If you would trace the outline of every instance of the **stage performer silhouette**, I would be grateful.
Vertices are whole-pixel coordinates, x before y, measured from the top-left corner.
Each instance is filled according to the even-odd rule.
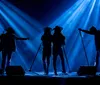
[[[63,47],[65,44],[65,37],[61,32],[61,27],[60,26],[56,26],[54,29],[54,33],[52,38],[53,44],[53,63],[54,71],[55,75],[57,75],[56,62],[58,55],[60,56],[62,65],[62,73],[66,74],[64,73],[66,73],[64,59],[63,51]]]
[[[6,66],[9,66],[10,64],[11,57],[13,52],[15,52],[16,48],[15,40],[28,40],[29,38],[20,38],[15,35],[15,31],[13,30],[13,28],[9,27],[6,29],[6,33],[5,34],[3,34],[0,36],[1,42],[2,43],[2,63],[1,63],[2,73],[4,73],[4,70],[5,70]],[[7,59],[7,65],[6,65],[6,59]],[[6,65],[6,66],[5,65]]]
[[[44,33],[41,38],[43,47],[42,56],[43,65],[45,74],[48,75],[48,71],[50,62],[51,50],[51,44],[52,40],[51,29],[50,27],[45,27],[44,29]]]
[[[96,70],[97,70],[99,63],[100,50],[100,30],[97,30],[96,27],[93,26],[89,29],[91,30],[86,30],[79,28],[79,30],[88,34],[94,35],[95,43],[97,53],[96,54]]]

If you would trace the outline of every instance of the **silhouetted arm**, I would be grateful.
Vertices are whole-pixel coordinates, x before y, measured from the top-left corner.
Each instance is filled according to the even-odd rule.
[[[43,35],[41,38],[42,42],[43,40]]]
[[[64,39],[63,45],[65,45],[65,35],[63,39]]]
[[[16,40],[29,40],[29,38],[16,38]]]
[[[90,31],[81,29],[79,27],[79,31],[85,32],[85,33],[89,34],[94,35],[94,33]]]
[[[29,38],[21,38],[14,35],[14,38],[17,40],[29,40]]]
[[[65,43],[65,36],[61,34],[62,37],[61,38],[62,44],[64,47]]]

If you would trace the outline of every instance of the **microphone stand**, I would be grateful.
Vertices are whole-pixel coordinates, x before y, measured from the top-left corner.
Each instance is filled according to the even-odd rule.
[[[88,66],[89,66],[89,63],[87,55],[85,48],[83,41],[82,35],[80,29],[79,32],[82,42],[83,47],[85,54]]]

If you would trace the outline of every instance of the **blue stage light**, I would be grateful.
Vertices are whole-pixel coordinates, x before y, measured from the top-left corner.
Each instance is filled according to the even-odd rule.
[[[52,27],[56,27],[54,26],[58,25],[63,27],[63,31],[62,31],[63,33],[66,37],[66,47],[65,45],[67,55],[68,55],[69,62],[70,68],[71,66],[72,71],[77,71],[80,66],[83,65],[88,65],[87,62],[83,47],[80,35],[79,34],[78,28],[80,28],[87,29],[87,30],[93,25],[97,27],[99,26],[95,24],[98,24],[99,11],[100,7],[100,0],[79,0],[71,7],[65,12],[56,20],[51,24],[49,25]],[[87,33],[82,33],[82,37],[84,42],[85,48],[89,62],[90,65],[93,65],[95,60],[96,54],[94,39],[94,36],[86,34]],[[92,20],[91,22],[92,18],[94,18],[93,22]],[[96,12],[96,17],[95,19],[95,14]],[[93,11],[94,9],[96,11],[94,12]],[[94,15],[92,14],[94,13]]]
[[[12,55],[17,57],[15,57],[13,59],[15,60],[16,58],[16,63],[13,64],[20,64],[20,66],[23,61],[22,67],[23,66],[25,70],[29,70],[26,68],[30,67],[30,66],[35,55],[37,51],[38,47],[39,46],[41,42],[40,38],[42,34],[40,33],[44,32],[40,30],[44,30],[40,28],[42,28],[42,24],[41,26],[36,20],[36,23],[34,19],[33,21],[29,16],[25,16],[27,15],[17,9],[11,9],[11,7],[5,6],[8,4],[4,2],[1,2],[0,5],[0,9],[1,9],[0,13],[7,23],[15,30],[17,35],[21,37],[28,37],[31,39],[28,41],[18,41],[16,42],[18,51],[16,52],[20,54],[17,56],[16,55],[16,53],[15,53]],[[41,62],[41,50],[38,54],[39,57],[36,59]],[[35,70],[38,69],[40,70],[40,68],[35,68]],[[9,5],[10,6],[14,6],[12,5],[8,3]],[[18,59],[19,57],[20,61],[19,63]],[[19,15],[20,12],[21,13],[23,14],[21,14]],[[15,10],[17,11],[15,13]],[[23,45],[24,43],[24,47]],[[25,17],[22,17],[23,16]],[[12,61],[13,63],[13,60]],[[19,13],[18,12],[17,14],[18,11]]]
[[[62,32],[66,37],[66,43],[65,48],[71,69],[73,71],[77,71],[81,65],[87,65],[86,57],[84,51],[83,46],[80,35],[78,29],[79,28],[81,28],[89,30],[89,28],[93,25],[99,29],[100,25],[99,22],[100,15],[99,17],[100,5],[100,0],[78,0],[75,4],[66,11],[56,20],[51,24],[50,23],[50,27],[54,28],[57,25],[64,27]],[[36,52],[38,48],[40,43],[41,43],[41,39],[40,38],[43,33],[43,26],[36,21],[32,19],[27,15],[23,12],[14,6],[10,3],[5,1],[1,1],[3,2],[0,2],[0,13],[5,20],[9,23],[11,27],[13,27],[17,34],[18,35],[22,37],[25,37],[30,36],[31,40],[22,42],[17,41],[17,46],[18,44],[17,52],[14,54],[16,57],[12,59],[17,62],[12,64],[23,64],[22,65],[26,70],[29,67]],[[82,38],[84,42],[86,52],[88,57],[89,62],[90,66],[94,64],[96,52],[95,49],[94,37],[91,35],[87,35],[89,34],[82,33]],[[43,69],[39,64],[42,64],[41,57],[41,50],[38,55],[40,57],[38,57],[34,67],[34,71],[38,69],[38,71],[44,70]],[[17,61],[18,59],[22,60],[20,63]],[[60,70],[59,66],[60,66],[58,63],[58,67]],[[0,26],[1,27],[2,27],[2,23]],[[27,59],[27,55],[29,55],[28,57]],[[52,60],[51,58],[51,62],[52,64]],[[15,55],[18,54],[17,56]],[[50,70],[52,67],[51,65],[51,67]],[[26,45],[26,49],[25,47]],[[18,55],[19,57],[17,57]],[[67,64],[66,65],[67,67]],[[38,68],[37,66],[38,65]],[[68,71],[68,68],[67,69]]]

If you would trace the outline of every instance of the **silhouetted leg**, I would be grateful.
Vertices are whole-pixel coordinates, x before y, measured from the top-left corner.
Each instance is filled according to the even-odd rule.
[[[46,65],[45,60],[45,56],[43,56],[42,60],[43,62],[43,66],[45,74],[46,72]]]
[[[96,72],[98,70],[99,60],[99,51],[97,51],[96,58]]]
[[[54,55],[53,58],[53,63],[54,71],[55,75],[57,75],[57,71],[56,66],[57,55]]]
[[[1,65],[3,73],[4,72],[6,59],[6,52],[4,50],[2,53],[2,64]]]
[[[50,56],[48,56],[47,59],[47,73],[48,75],[48,71],[50,62]]]
[[[65,73],[66,73],[64,60],[63,53],[61,49],[59,53],[61,59],[62,67],[62,72]]]
[[[8,54],[7,65],[8,67],[10,64],[10,63],[12,52],[8,52]]]

